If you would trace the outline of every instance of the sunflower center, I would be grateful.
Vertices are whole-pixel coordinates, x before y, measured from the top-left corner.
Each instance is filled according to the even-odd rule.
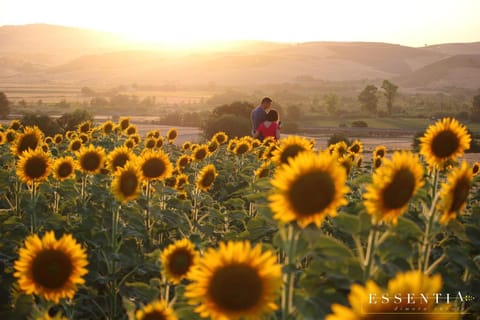
[[[51,249],[40,251],[39,253],[32,262],[32,276],[34,281],[44,287],[50,289],[59,289],[63,287],[68,280],[73,270],[73,266],[69,257],[62,251]]]
[[[202,148],[198,150],[195,153],[195,159],[200,160],[204,159],[206,157],[206,153],[207,154],[205,149]]]
[[[414,175],[410,170],[406,169],[402,169],[396,172],[390,184],[386,186],[383,192],[382,199],[383,197],[384,206],[388,209],[397,209],[401,208],[408,203],[413,194],[415,187],[415,179]]]
[[[34,134],[25,134],[19,143],[18,148],[18,154],[20,154],[25,151],[29,149],[33,149],[32,150],[36,149],[37,145],[38,145],[39,141],[36,135]]]
[[[166,168],[166,166],[162,159],[156,158],[150,158],[143,163],[142,170],[143,172],[145,177],[150,178],[157,178],[161,176],[165,172]]]
[[[120,192],[125,196],[129,196],[135,194],[137,190],[139,183],[137,176],[134,172],[126,171],[128,172],[124,172],[120,178]]]
[[[308,216],[322,211],[333,201],[335,194],[335,186],[333,177],[326,172],[320,171],[315,172],[311,172],[303,175],[294,181],[289,190],[289,197],[296,214],[303,216]]]
[[[236,150],[235,150],[237,154],[243,154],[247,152],[249,148],[248,145],[244,144],[241,144],[237,146]]]
[[[76,151],[80,149],[81,145],[81,142],[79,141],[74,141],[71,145],[71,149],[72,151]]]
[[[375,168],[379,168],[380,167],[382,163],[382,159],[381,157],[377,157],[375,160],[374,165]]]
[[[352,146],[350,150],[355,153],[358,153],[360,150],[360,146],[357,144],[356,144]]]
[[[301,152],[306,150],[302,146],[295,144],[294,144],[286,147],[285,148],[281,155],[280,159],[281,163],[288,163],[288,159],[291,158],[293,158]]]
[[[186,274],[189,270],[193,262],[193,258],[190,252],[185,249],[181,248],[174,251],[170,256],[168,265],[169,271],[175,275],[181,276]]]
[[[474,165],[472,171],[474,175],[478,173],[480,168],[480,166],[478,165]]]
[[[168,138],[170,140],[174,140],[177,136],[177,132],[173,131],[171,131],[170,133],[169,131]]]
[[[208,187],[213,184],[213,183],[215,179],[215,174],[213,171],[209,170],[210,171],[205,172],[201,179],[201,183],[200,184],[204,187]]]
[[[47,167],[46,159],[45,159],[41,157],[32,157],[26,162],[25,167],[25,173],[29,178],[33,179],[37,179],[41,177],[46,173]]]
[[[455,212],[459,210],[465,202],[468,196],[470,189],[470,184],[468,178],[464,177],[462,177],[462,178],[458,180],[453,191],[453,199],[449,212]]]
[[[71,164],[67,162],[64,162],[60,164],[57,169],[57,173],[60,178],[64,178],[69,176],[73,171],[73,168]]]
[[[90,171],[94,171],[98,169],[100,165],[101,159],[100,155],[96,152],[88,152],[83,155],[83,156],[80,161],[81,167],[85,170]]]
[[[167,318],[163,312],[155,310],[150,311],[152,312],[145,313],[142,319],[147,320],[167,320]]]
[[[155,147],[155,140],[151,139],[150,139],[146,141],[145,147],[151,149]]]
[[[238,264],[236,265],[228,265],[221,268],[214,273],[208,287],[208,294],[217,306],[222,309],[234,312],[237,311],[245,311],[255,307],[259,304],[263,293],[263,288],[262,281],[256,270],[247,265]]]
[[[458,149],[459,145],[459,140],[457,136],[453,131],[445,130],[436,135],[432,140],[431,145],[432,151],[434,155],[440,158],[444,158],[449,157]]]
[[[129,159],[129,157],[127,154],[123,153],[118,153],[114,158],[112,162],[113,166],[114,171],[115,170],[119,167],[123,168],[126,163]]]
[[[378,151],[377,149],[376,156],[381,157],[383,158],[385,155],[385,151],[383,149],[379,149]]]

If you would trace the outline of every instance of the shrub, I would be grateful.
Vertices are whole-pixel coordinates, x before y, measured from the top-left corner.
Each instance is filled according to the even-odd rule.
[[[251,123],[249,118],[238,116],[231,114],[226,114],[219,117],[210,117],[205,123],[202,129],[205,137],[209,137],[213,136],[216,132],[223,131],[230,137],[239,137],[247,135],[251,135]]]
[[[348,144],[346,145],[350,145],[350,141],[348,137],[343,133],[335,133],[328,139],[327,143],[327,147],[333,144],[335,144],[341,141],[344,141]]]
[[[62,130],[58,123],[49,116],[45,114],[37,113],[33,113],[31,114],[27,114],[22,117],[21,121],[24,126],[36,126],[47,136],[53,136],[58,133],[62,133]]]
[[[353,127],[368,127],[368,126],[367,122],[366,122],[362,120],[355,120],[357,121],[353,121],[351,125]]]

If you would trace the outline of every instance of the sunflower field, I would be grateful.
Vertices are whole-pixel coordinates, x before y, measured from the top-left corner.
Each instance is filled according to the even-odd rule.
[[[467,128],[454,119],[445,118],[427,128],[421,140],[419,152],[391,150],[380,145],[367,153],[358,139],[350,145],[340,142],[325,149],[304,136],[289,136],[278,141],[267,139],[261,142],[250,137],[229,137],[221,131],[206,141],[175,144],[178,132],[174,127],[165,133],[153,129],[142,137],[127,116],[117,122],[83,123],[75,130],[47,138],[37,127],[24,127],[17,120],[0,129],[0,319],[304,319],[480,319],[480,213],[477,177],[480,163],[468,163],[461,158],[472,142]]]

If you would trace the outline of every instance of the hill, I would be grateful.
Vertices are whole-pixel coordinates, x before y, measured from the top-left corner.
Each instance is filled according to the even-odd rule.
[[[161,84],[169,83],[184,84],[198,84],[213,83],[228,85],[253,85],[263,83],[295,82],[299,79],[307,79],[331,81],[355,81],[389,79],[398,79],[406,87],[450,87],[455,86],[480,87],[480,79],[474,74],[478,72],[476,63],[470,63],[466,55],[480,54],[480,43],[446,44],[417,48],[385,43],[347,42],[278,43],[255,41],[212,43],[209,47],[187,51],[174,51],[163,46],[132,43],[117,35],[89,30],[49,25],[0,26],[0,82],[35,83],[63,82],[85,84],[107,83],[112,85],[128,83]],[[461,79],[460,74],[467,74],[468,81]]]

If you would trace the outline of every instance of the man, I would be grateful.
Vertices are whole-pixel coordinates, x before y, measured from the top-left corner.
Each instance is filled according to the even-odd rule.
[[[273,100],[268,97],[266,97],[262,99],[261,104],[254,109],[251,113],[252,131],[252,136],[255,136],[255,133],[259,125],[266,120],[267,113],[270,107],[271,107],[272,101]],[[263,140],[263,137],[259,136],[258,139]]]

